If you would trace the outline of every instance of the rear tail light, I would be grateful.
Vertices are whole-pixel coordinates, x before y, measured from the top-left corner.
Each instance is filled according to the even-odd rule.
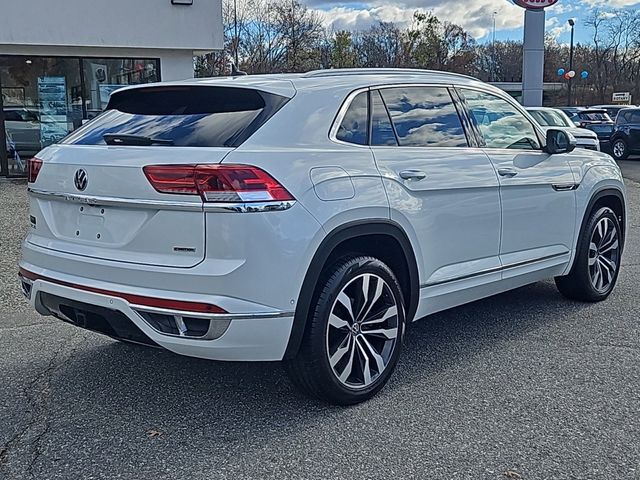
[[[144,173],[155,190],[161,193],[199,195],[206,202],[246,202],[285,201],[294,200],[293,196],[277,181],[267,173],[258,167],[245,165],[153,165],[143,167]]]
[[[28,182],[33,183],[37,180],[38,175],[43,163],[40,159],[34,157],[27,160]]]

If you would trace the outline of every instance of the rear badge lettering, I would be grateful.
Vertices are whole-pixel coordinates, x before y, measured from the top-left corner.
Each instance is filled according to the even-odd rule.
[[[196,248],[188,247],[173,247],[173,251],[176,252],[194,253],[196,252]]]

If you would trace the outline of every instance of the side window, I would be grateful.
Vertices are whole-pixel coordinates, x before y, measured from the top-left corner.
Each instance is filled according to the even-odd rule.
[[[472,116],[478,127],[484,139],[485,147],[489,148],[537,150],[541,148],[536,131],[531,122],[515,107],[505,100],[492,94],[472,90],[462,89],[463,93]]]
[[[616,124],[619,125],[623,125],[628,123],[629,121],[630,116],[630,112],[620,111],[616,118]]]
[[[372,120],[371,143],[372,146],[397,146],[397,142],[395,134],[385,106],[379,91],[376,90],[371,92]]]
[[[640,124],[640,110],[634,110],[628,114],[629,119],[629,123],[635,124],[636,125]]]
[[[468,147],[468,142],[459,115],[447,88],[441,87],[401,87],[381,90],[382,96],[391,116],[392,121],[395,128],[400,146],[427,147]]]
[[[342,141],[354,144],[363,145],[367,145],[368,127],[368,107],[367,92],[362,92],[353,99],[337,131],[336,138]]]

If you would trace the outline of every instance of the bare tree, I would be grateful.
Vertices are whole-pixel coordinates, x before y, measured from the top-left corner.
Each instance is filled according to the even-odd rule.
[[[409,26],[402,28],[394,23],[380,22],[363,31],[330,31],[324,27],[317,13],[296,0],[225,0],[223,10],[225,42],[224,51],[197,57],[193,62],[198,76],[229,74],[229,61],[237,56],[240,69],[250,73],[299,72],[317,68],[371,67],[405,67],[438,69],[469,74],[488,81],[493,63],[494,50],[489,44],[479,44],[459,25],[441,21],[430,11],[416,11]],[[609,102],[613,91],[630,91],[636,99],[640,98],[640,10],[625,10],[606,14],[596,9],[584,24],[592,32],[589,44],[578,44],[575,49],[575,69],[578,74],[573,81],[578,102],[585,104]],[[519,82],[522,77],[522,42],[506,41],[495,44],[496,81]],[[550,37],[545,42],[546,58],[544,76],[546,81],[565,82],[557,74],[558,68],[568,68],[569,48]],[[586,80],[580,78],[580,71],[588,71],[590,75]],[[562,95],[558,95],[557,102],[563,102]]]

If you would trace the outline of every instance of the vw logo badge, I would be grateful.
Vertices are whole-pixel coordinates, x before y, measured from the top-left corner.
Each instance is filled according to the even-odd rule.
[[[86,171],[82,169],[78,169],[75,174],[74,179],[74,183],[76,187],[79,191],[83,191],[86,189],[88,181],[87,175]]]

